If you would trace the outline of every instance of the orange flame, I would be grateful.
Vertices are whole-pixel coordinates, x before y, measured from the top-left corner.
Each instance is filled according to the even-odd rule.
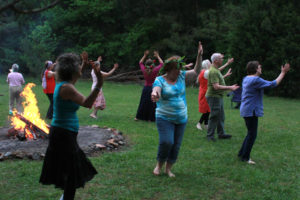
[[[38,127],[46,133],[49,134],[49,129],[45,121],[40,118],[40,113],[37,105],[37,101],[35,95],[31,89],[31,88],[35,86],[35,84],[33,83],[28,83],[25,87],[23,91],[20,95],[25,98],[25,100],[22,104],[24,109],[24,111],[21,115],[33,124]],[[11,124],[15,129],[23,131],[24,130],[25,128],[25,132],[26,137],[33,138],[33,136],[27,128],[26,130],[25,127],[26,127],[26,123],[19,119],[16,115],[17,111],[15,110],[14,109],[13,116],[11,119]]]

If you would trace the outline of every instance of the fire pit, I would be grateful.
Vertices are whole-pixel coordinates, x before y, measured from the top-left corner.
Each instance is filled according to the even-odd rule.
[[[13,111],[13,115],[10,119],[12,128],[0,128],[0,161],[11,158],[25,158],[27,157],[35,160],[43,158],[48,144],[49,125],[45,121],[41,119],[35,96],[31,89],[36,84],[28,83],[25,87],[21,95],[25,99],[22,104],[24,109],[24,113],[19,113],[15,110]],[[78,141],[79,145],[87,155],[91,156],[100,151],[105,149],[108,150],[113,150],[118,149],[120,145],[125,145],[124,138],[120,132],[115,129],[105,128],[100,128],[96,125],[90,126],[80,127],[78,137]]]
[[[85,153],[89,156],[96,156],[100,153],[104,151],[112,151],[120,149],[120,147],[126,145],[125,139],[120,131],[114,129],[103,127],[105,128],[101,128],[96,125],[91,126],[82,126],[80,127],[77,139],[79,145]],[[35,160],[43,159],[48,145],[48,138],[29,139],[22,141],[16,138],[14,139],[8,137],[7,134],[9,128],[0,128],[0,161],[11,159],[22,159],[27,158]]]

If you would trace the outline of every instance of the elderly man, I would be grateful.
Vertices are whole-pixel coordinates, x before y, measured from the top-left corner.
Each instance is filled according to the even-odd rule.
[[[207,137],[208,141],[215,141],[214,134],[216,127],[219,139],[227,139],[231,138],[231,135],[225,133],[224,127],[225,113],[224,115],[223,99],[224,91],[229,90],[234,91],[240,87],[236,85],[226,86],[225,83],[224,78],[219,69],[218,68],[222,66],[223,60],[224,55],[218,53],[214,53],[211,57],[212,64],[209,71],[208,78],[208,89],[206,93],[206,98],[209,105],[211,111],[208,124]]]
[[[9,85],[9,93],[10,97],[9,102],[9,114],[12,115],[13,113],[14,107],[14,103],[16,100],[16,108],[18,112],[21,112],[22,110],[22,100],[20,94],[22,91],[22,86],[25,82],[23,77],[21,73],[18,72],[19,68],[19,65],[17,64],[13,64],[12,66],[12,70],[10,70],[10,72],[7,77],[7,82]]]

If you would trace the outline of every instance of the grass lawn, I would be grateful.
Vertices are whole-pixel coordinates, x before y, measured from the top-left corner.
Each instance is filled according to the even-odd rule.
[[[232,139],[213,142],[206,141],[205,132],[197,130],[195,126],[200,116],[197,102],[198,88],[187,88],[187,98],[189,119],[178,160],[173,170],[177,177],[172,179],[164,175],[156,177],[151,174],[155,165],[158,142],[158,135],[155,123],[139,121],[135,123],[134,119],[143,85],[105,82],[103,89],[107,104],[106,109],[99,113],[99,118],[96,120],[89,117],[91,110],[82,107],[78,112],[80,125],[89,125],[96,124],[101,127],[105,126],[120,129],[129,140],[129,145],[118,152],[105,153],[98,157],[90,158],[98,173],[93,180],[87,183],[84,189],[77,190],[76,199],[81,200],[116,199],[229,199],[246,200],[250,199],[291,200],[300,199],[300,180],[299,176],[300,160],[300,100],[271,97],[264,96],[264,106],[265,116],[259,119],[258,136],[251,155],[252,159],[258,163],[254,167],[237,160],[237,153],[246,134],[246,128],[238,110],[230,108],[230,101],[229,97],[224,97],[226,118],[225,123],[225,128],[228,133],[233,135]],[[33,200],[58,199],[63,192],[51,186],[44,186],[38,183],[43,161],[17,160],[0,161],[0,200]],[[0,75],[0,93],[5,95],[0,97],[0,126],[8,126],[8,87],[5,81],[6,77]],[[47,97],[42,92],[41,83],[35,80],[27,78],[26,82],[37,82],[37,86],[33,88],[38,100],[41,114],[45,116],[49,103]],[[85,95],[89,94],[91,82],[82,80],[77,83],[76,87]]]

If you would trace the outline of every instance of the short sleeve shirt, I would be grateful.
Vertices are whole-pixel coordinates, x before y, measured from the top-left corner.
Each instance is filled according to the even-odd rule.
[[[226,85],[222,74],[221,74],[220,70],[213,66],[211,66],[209,71],[208,78],[208,89],[206,95],[206,97],[219,97],[219,98],[223,97],[224,93],[224,90],[215,90],[213,86],[214,83],[219,83],[217,84],[221,85],[225,86]]]
[[[23,86],[21,85],[25,83],[25,82],[23,77],[21,73],[16,72],[12,72],[10,73],[9,73],[7,77],[7,81],[9,85],[9,86],[13,87],[18,86]]]
[[[182,124],[187,122],[187,107],[185,93],[185,71],[181,71],[175,84],[174,85],[170,84],[165,80],[163,76],[161,76],[157,77],[153,85],[153,87],[160,87],[161,89],[161,97],[157,103],[156,114],[156,118],[161,118],[176,124]]]

